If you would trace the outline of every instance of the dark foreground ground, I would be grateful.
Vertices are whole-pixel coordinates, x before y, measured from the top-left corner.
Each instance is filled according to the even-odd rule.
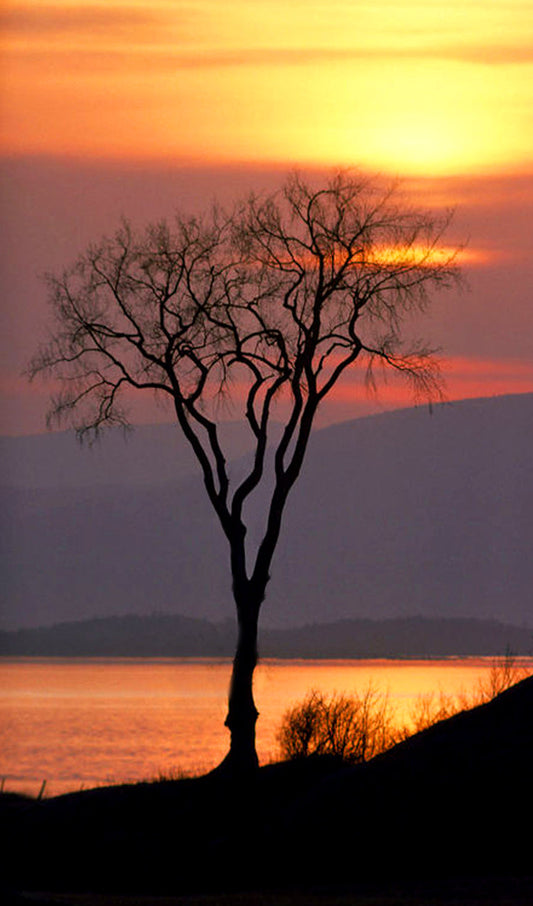
[[[216,774],[193,779],[88,790],[40,801],[5,794],[1,800],[4,903],[59,903],[77,906],[308,906],[426,906],[448,904],[533,904],[533,678],[528,678],[489,703],[448,719],[363,766],[347,767],[334,760],[322,759],[265,766],[256,776],[240,784]]]

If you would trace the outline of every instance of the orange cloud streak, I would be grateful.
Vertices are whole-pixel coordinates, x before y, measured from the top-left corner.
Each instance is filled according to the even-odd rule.
[[[442,371],[445,382],[445,397],[451,400],[519,393],[533,392],[533,361],[506,359],[500,360],[453,357],[441,360]],[[375,400],[381,408],[386,408],[408,406],[412,404],[412,397],[409,386],[390,375],[389,381],[381,383]],[[360,372],[355,369],[352,373],[347,375],[331,396],[332,401],[343,402],[368,400]]]

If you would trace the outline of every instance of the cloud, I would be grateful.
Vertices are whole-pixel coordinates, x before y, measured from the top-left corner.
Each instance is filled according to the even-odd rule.
[[[454,356],[440,359],[445,385],[445,398],[449,400],[533,392],[533,362],[521,359],[480,358],[463,356]],[[372,401],[381,408],[412,405],[412,393],[409,385],[393,375],[389,375],[387,381],[379,384],[377,396],[371,400],[364,387],[362,370],[354,369],[351,373],[347,373],[331,395],[332,402],[339,404],[357,401],[363,403]]]
[[[464,35],[452,41],[433,39],[434,31],[421,30],[417,43],[410,46],[408,32],[405,42],[400,42],[397,35],[387,42],[386,32],[377,43],[369,44],[363,36],[361,45],[314,46],[306,43],[301,46],[242,46],[239,32],[231,30],[224,35],[203,33],[202,23],[209,22],[208,9],[202,0],[194,7],[186,2],[152,6],[116,5],[71,5],[24,3],[17,6],[7,6],[0,13],[4,44],[8,52],[35,59],[50,53],[50,47],[41,43],[55,37],[54,56],[68,58],[73,52],[73,43],[80,39],[84,46],[76,51],[77,62],[90,66],[103,61],[108,66],[125,64],[162,70],[205,69],[235,67],[303,66],[333,63],[353,63],[378,61],[446,61],[494,66],[505,65],[527,65],[533,63],[533,45],[529,42],[486,42],[462,40]],[[192,38],[195,44],[199,37],[204,44],[202,49],[183,49]],[[98,39],[89,49],[85,43],[95,32]],[[20,39],[27,39],[21,47],[12,44]],[[406,9],[411,10],[416,4],[405,3]],[[380,6],[387,6],[386,0],[380,0]],[[319,11],[324,3],[315,4]],[[263,42],[263,36],[258,34],[259,43]]]
[[[445,361],[443,370],[447,386],[447,396],[451,399],[519,393],[533,392],[533,362],[519,359],[488,359],[484,360],[464,357],[455,357]]]
[[[134,28],[152,26],[162,20],[160,12],[137,8],[98,6],[65,6],[25,4],[20,6],[3,9],[0,19],[5,37],[9,37],[60,34],[84,31]]]
[[[465,356],[446,359],[442,364],[446,385],[445,398],[450,401],[471,398],[533,392],[533,362],[524,360],[469,358]],[[389,409],[413,406],[412,388],[390,375],[388,382],[379,384],[378,394],[368,393],[363,384],[363,369],[356,368],[347,374],[328,399],[327,405],[319,411],[318,428],[330,423]],[[2,415],[2,435],[14,435],[41,433],[45,427],[45,413],[48,409],[50,393],[55,389],[52,383],[29,383],[17,375],[5,372],[0,379],[0,411]],[[160,405],[150,396],[141,394],[128,400],[133,424],[152,424],[172,421],[172,413]]]
[[[471,46],[442,48],[432,53],[428,48],[428,53],[435,57],[462,62],[493,66],[504,65],[527,65],[533,63],[533,45],[529,44],[519,45],[507,45]]]
[[[125,66],[129,72],[150,70],[168,74],[188,70],[209,70],[235,68],[301,67],[342,63],[351,64],[385,61],[390,63],[396,60],[403,62],[443,61],[486,66],[533,65],[533,47],[446,47],[430,46],[420,49],[399,49],[395,47],[364,48],[259,48],[218,50],[202,49],[186,52],[179,49],[173,50],[167,45],[150,46],[147,33],[137,44],[137,49],[133,49],[130,44],[104,46],[101,41],[92,48],[67,45],[54,47],[54,66],[61,59],[65,65],[74,58],[77,71],[84,69],[98,72],[123,70]],[[16,50],[6,47],[7,51],[38,63],[50,62],[50,49],[30,46]],[[119,23],[134,26],[137,22]],[[147,17],[146,22],[154,23]]]
[[[457,356],[444,360],[444,370],[451,375],[453,379],[469,380],[506,381],[519,383],[526,382],[529,390],[533,390],[533,361],[520,359],[508,358],[499,359],[491,358],[474,358]]]
[[[533,46],[494,45],[489,47],[472,45],[461,46],[443,45],[428,45],[422,48],[399,48],[395,46],[353,48],[260,48],[239,50],[211,51],[174,55],[164,52],[158,59],[162,66],[164,57],[167,63],[175,65],[179,68],[202,68],[232,66],[311,65],[318,63],[356,62],[374,60],[441,60],[488,65],[533,64]]]

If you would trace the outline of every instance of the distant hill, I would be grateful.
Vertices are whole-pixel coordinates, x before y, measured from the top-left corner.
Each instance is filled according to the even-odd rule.
[[[198,476],[198,465],[187,442],[176,424],[140,426],[131,431],[114,430],[94,445],[80,444],[72,430],[20,437],[0,437],[0,485],[7,489],[60,491],[67,489],[121,487],[136,488],[160,486]],[[230,459],[242,457],[251,447],[253,438],[245,424],[229,421],[225,426],[224,437]]]
[[[262,618],[264,626],[294,626],[356,618],[383,619],[410,616],[492,619],[517,625],[531,623],[533,575],[533,393],[437,405],[430,416],[427,408],[398,410],[329,427],[313,434],[305,467],[290,499]],[[160,612],[218,621],[233,618],[227,545],[193,464],[186,459],[175,427],[140,428],[126,444],[117,434],[93,450],[78,450],[71,436],[2,439],[4,460],[1,559],[3,582],[2,624],[6,628],[28,627],[107,615]],[[233,470],[239,470],[249,442],[239,425],[227,427]],[[248,509],[250,542],[258,542],[262,523],[263,505],[259,494]]]
[[[346,620],[328,624],[314,624],[286,630],[263,629],[260,634],[260,655],[266,658],[411,658],[504,655],[507,649],[518,655],[533,655],[533,627],[527,629],[492,621],[458,619],[436,620],[413,617],[380,621],[362,620]],[[133,615],[63,623],[45,627],[0,633],[0,656],[167,657],[230,657],[234,654],[235,626],[233,620],[217,624],[176,615],[155,614],[148,616]]]

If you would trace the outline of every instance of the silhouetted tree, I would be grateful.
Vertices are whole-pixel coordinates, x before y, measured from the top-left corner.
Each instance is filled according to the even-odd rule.
[[[395,190],[383,190],[376,182],[341,172],[319,189],[292,175],[278,194],[250,197],[228,212],[217,207],[204,217],[177,217],[171,226],[161,221],[138,234],[125,222],[114,236],[89,247],[69,271],[48,278],[55,322],[50,343],[39,350],[29,369],[31,377],[43,371],[59,381],[60,393],[53,401],[49,419],[72,424],[80,436],[98,434],[104,427],[128,424],[124,390],[152,391],[172,401],[177,421],[200,463],[207,493],[229,544],[238,633],[226,722],[232,737],[226,764],[242,768],[257,764],[255,730],[257,715],[251,683],[257,659],[257,625],[288,496],[300,473],[317,409],[347,369],[361,362],[371,383],[377,363],[408,378],[417,396],[431,396],[439,389],[438,371],[431,350],[417,342],[404,344],[405,320],[428,305],[430,288],[449,287],[457,276],[455,258],[440,247],[447,220],[410,209],[398,201]],[[236,481],[230,480],[221,437],[220,398],[238,403],[255,442],[248,474]],[[247,539],[245,505],[263,482],[270,489],[262,538],[254,548]],[[283,426],[271,449],[273,415]]]

